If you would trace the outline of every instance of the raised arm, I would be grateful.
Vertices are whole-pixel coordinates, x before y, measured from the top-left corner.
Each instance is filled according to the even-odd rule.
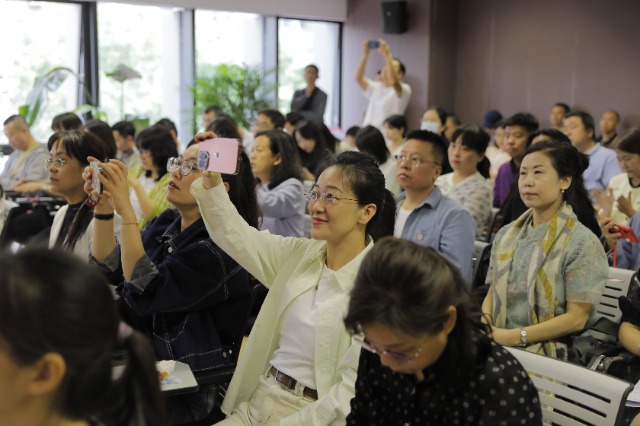
[[[365,76],[366,65],[370,51],[368,43],[369,43],[369,40],[364,40],[362,50],[363,48],[363,55],[359,63],[356,73],[355,79],[363,91],[366,91],[368,87],[368,80]]]
[[[379,53],[383,56],[385,60],[385,64],[383,70],[392,83],[397,96],[401,98],[403,90],[400,80],[399,69],[396,69],[393,56],[391,54],[390,49],[387,43],[383,39],[379,39],[380,45],[378,49]]]

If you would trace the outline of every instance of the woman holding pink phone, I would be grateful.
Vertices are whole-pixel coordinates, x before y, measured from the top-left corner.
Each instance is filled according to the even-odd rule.
[[[92,259],[105,272],[120,298],[122,311],[126,313],[126,320],[149,337],[159,359],[173,359],[187,363],[194,372],[219,368],[230,364],[233,342],[229,338],[239,334],[249,294],[249,274],[242,267],[210,239],[195,199],[190,190],[191,184],[203,174],[196,166],[199,150],[195,144],[188,147],[181,156],[170,158],[166,166],[169,174],[167,200],[176,207],[167,209],[150,222],[147,228],[141,233],[129,198],[126,165],[116,160],[99,164],[103,171],[100,177],[104,190],[102,196],[91,190],[91,168],[85,170],[85,190],[99,199],[95,209],[93,230]],[[228,195],[232,206],[246,227],[258,228],[259,208],[256,203],[255,184],[245,152],[240,156],[240,170],[238,175],[223,175],[223,189]],[[202,419],[211,411],[217,391],[213,386],[188,395],[169,398],[169,413],[174,424]],[[122,218],[121,236],[117,241],[111,225],[115,212]]]
[[[481,308],[490,322],[494,340],[506,346],[521,346],[530,351],[561,359],[568,359],[571,346],[570,335],[581,331],[595,318],[593,306],[599,300],[608,276],[608,263],[599,239],[577,219],[572,206],[578,191],[583,191],[582,174],[588,165],[588,158],[571,145],[551,139],[531,145],[525,153],[521,164],[518,185],[521,198],[529,209],[516,220],[499,231],[493,243],[487,280],[491,286]]]
[[[344,152],[329,161],[319,172],[319,176],[307,198],[312,222],[311,239],[284,237],[254,230],[240,217],[226,194],[220,174],[207,172],[192,184],[191,190],[197,200],[212,240],[269,289],[268,293],[239,361],[222,406],[228,418],[219,424],[234,425],[273,424],[298,426],[311,424],[343,425],[350,409],[349,402],[353,396],[360,346],[353,343],[342,320],[347,308],[348,296],[361,261],[377,238],[393,233],[395,206],[392,194],[385,189],[383,176],[372,157],[356,152]],[[211,132],[196,135],[196,140],[201,141],[214,136]]]

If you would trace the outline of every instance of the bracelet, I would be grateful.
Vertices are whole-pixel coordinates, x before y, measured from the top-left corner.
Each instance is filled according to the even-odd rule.
[[[138,222],[136,221],[134,222],[129,222],[121,223],[121,226],[128,225],[134,225],[138,226]]]
[[[94,213],[94,219],[108,221],[108,220],[112,220],[114,217],[114,213],[106,214],[102,214]]]

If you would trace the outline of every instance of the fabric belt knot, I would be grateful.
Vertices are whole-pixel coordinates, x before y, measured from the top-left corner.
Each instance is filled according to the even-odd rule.
[[[276,381],[286,388],[290,390],[295,390],[296,385],[298,382],[291,377],[281,372],[272,366],[269,371],[270,375],[272,375]],[[303,391],[303,396],[314,400],[318,400],[318,395],[317,390],[304,386]]]

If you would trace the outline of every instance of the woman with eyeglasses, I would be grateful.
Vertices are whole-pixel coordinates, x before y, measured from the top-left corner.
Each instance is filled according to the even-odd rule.
[[[399,425],[404,424],[427,425],[541,425],[541,413],[537,390],[526,372],[514,357],[489,337],[490,329],[482,323],[480,308],[471,299],[464,281],[457,268],[431,248],[397,238],[383,238],[365,257],[355,280],[344,323],[362,347],[354,397],[351,401],[351,409],[346,425]]]
[[[223,182],[219,174],[207,172],[192,184],[192,191],[197,199],[212,240],[234,258],[269,290],[244,349],[221,409],[229,416],[220,424],[231,425],[279,424],[284,425],[343,425],[349,409],[348,401],[353,397],[359,347],[354,345],[342,322],[355,274],[364,255],[378,237],[392,234],[395,211],[393,195],[384,188],[384,177],[372,157],[358,152],[342,152],[319,169],[319,176],[307,198],[309,211],[312,218],[311,239],[284,237],[256,231],[247,225],[237,213],[224,190]],[[195,136],[200,141],[214,136],[211,132]]]
[[[129,322],[151,339],[158,359],[172,359],[187,363],[194,372],[218,368],[232,363],[231,351],[248,304],[249,274],[210,239],[194,196],[190,192],[190,185],[203,174],[197,168],[198,144],[189,146],[181,156],[170,158],[166,166],[169,174],[167,199],[176,207],[166,210],[156,217],[142,233],[138,229],[136,216],[129,198],[126,165],[116,160],[99,164],[103,169],[100,179],[104,188],[103,196],[90,189],[92,174],[90,167],[85,170],[86,190],[99,199],[96,208],[92,254],[93,259],[109,277],[111,283],[118,286],[116,290]],[[259,224],[259,208],[256,202],[255,181],[251,172],[248,159],[243,151],[239,175],[223,175],[223,187],[233,207],[245,225],[257,229]],[[198,393],[169,399],[170,414],[174,423],[198,420],[205,417],[213,407],[216,388],[202,388]],[[122,235],[117,241],[110,225],[115,211],[122,219]]]
[[[291,137],[284,132],[276,130],[269,130],[256,133],[250,156],[251,168],[258,182],[257,192],[258,202],[262,210],[263,215],[262,230],[267,230],[273,234],[285,236],[299,237],[303,236],[305,206],[304,189],[302,182],[302,168],[295,143]]]
[[[90,157],[107,161],[107,150],[103,142],[91,133],[79,130],[75,130],[53,134],[49,139],[48,144],[50,156],[45,162],[45,166],[49,173],[49,182],[51,192],[61,195],[67,203],[56,212],[49,235],[49,247],[62,247],[86,260],[88,259],[93,232],[92,222],[94,218],[92,207],[84,190],[83,170],[88,166]],[[115,235],[120,234],[119,217],[109,223],[111,232]]]
[[[166,128],[155,125],[140,132],[136,137],[136,144],[140,152],[141,164],[133,167],[128,176],[128,180],[131,190],[131,200],[141,231],[145,228],[151,220],[171,206],[167,196],[170,174],[166,167],[168,159],[177,157],[178,153],[176,145],[172,135]]]

